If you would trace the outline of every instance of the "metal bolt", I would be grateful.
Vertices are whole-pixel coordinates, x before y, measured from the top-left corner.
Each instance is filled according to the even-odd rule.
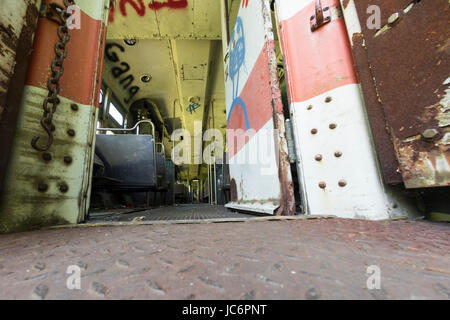
[[[72,137],[76,136],[75,135],[75,130],[71,129],[68,129],[67,132],[68,135]]]
[[[322,182],[319,183],[319,187],[322,189],[325,189],[326,187],[326,183],[322,181]]]
[[[330,103],[332,100],[332,96],[331,98],[330,96],[326,98],[325,101],[326,103]]]
[[[73,163],[71,162],[73,161],[71,156],[65,156],[64,158],[64,162],[67,164]]]
[[[323,157],[323,156],[319,154],[315,156],[315,160],[318,161],[322,161]]]
[[[347,184],[346,180],[343,179],[339,181],[338,184],[340,187],[345,187]]]
[[[71,104],[71,109],[74,111],[78,111],[79,108],[77,104]]]
[[[391,26],[395,24],[397,22],[398,22],[400,15],[397,11],[396,13],[392,14],[388,19],[388,25]]]
[[[329,126],[329,128],[333,130],[336,129],[337,125],[335,123],[331,123]]]
[[[339,151],[337,151],[334,153],[335,157],[339,158],[340,157],[344,154],[343,153]]]
[[[42,157],[46,162],[47,160],[47,162],[52,160],[52,155],[50,153],[46,152],[45,151],[42,155]]]
[[[422,134],[422,136],[426,139],[433,139],[437,137],[439,135],[439,131],[435,129],[426,129]]]
[[[42,182],[41,181],[38,185],[38,191],[41,192],[46,192],[48,189],[48,185],[46,183]]]
[[[59,189],[62,193],[66,193],[69,189],[68,185],[66,183],[62,183],[59,185]]]
[[[314,135],[318,133],[318,130],[315,128],[311,130],[311,134],[312,134]]]

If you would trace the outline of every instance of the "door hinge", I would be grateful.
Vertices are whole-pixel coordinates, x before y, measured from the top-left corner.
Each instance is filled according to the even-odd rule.
[[[311,16],[310,20],[311,30],[313,32],[317,30],[323,26],[331,21],[331,14],[330,7],[328,7],[322,8],[321,1],[322,0],[316,0],[315,7],[315,14]]]

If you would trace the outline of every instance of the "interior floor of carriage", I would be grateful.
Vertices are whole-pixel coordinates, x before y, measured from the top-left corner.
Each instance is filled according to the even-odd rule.
[[[227,219],[231,221],[237,219],[250,219],[255,218],[258,216],[232,211],[220,205],[198,204],[180,204],[178,205],[149,208],[125,208],[105,210],[98,209],[91,212],[87,221],[89,223],[116,222],[130,222],[153,221],[169,221],[173,222],[192,221],[205,221],[212,220]]]

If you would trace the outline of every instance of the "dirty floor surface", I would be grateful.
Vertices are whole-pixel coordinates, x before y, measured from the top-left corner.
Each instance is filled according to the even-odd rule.
[[[173,206],[148,209],[132,209],[108,210],[93,212],[90,215],[89,223],[108,222],[135,221],[167,221],[182,220],[186,221],[193,220],[199,220],[239,218],[255,218],[257,216],[235,212],[229,210],[223,206],[213,206],[206,204],[183,204]]]
[[[380,222],[334,219],[198,224],[140,225],[56,229],[0,236],[0,299],[450,299],[450,226],[446,224],[400,221]],[[79,265],[81,272],[81,290],[68,290],[66,283],[69,276],[66,272],[70,265]],[[381,290],[367,290],[366,285],[368,277],[367,266],[379,266],[381,273]]]

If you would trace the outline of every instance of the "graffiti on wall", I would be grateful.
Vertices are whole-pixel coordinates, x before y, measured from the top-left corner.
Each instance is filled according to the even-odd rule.
[[[148,5],[144,4],[144,0],[120,0],[118,3],[119,12],[123,17],[127,17],[127,8],[132,8],[140,17],[144,17],[148,9],[156,11],[160,10],[164,8],[173,9],[186,9],[188,6],[188,0],[175,0],[157,1],[147,0]],[[109,23],[114,22],[115,6],[113,6],[110,11],[109,18]]]
[[[229,122],[232,113],[236,106],[239,106],[243,109],[245,118],[245,123],[247,131],[250,129],[250,125],[248,117],[247,110],[245,103],[238,95],[239,87],[239,78],[241,70],[245,63],[245,53],[246,49],[245,44],[244,28],[242,19],[239,17],[237,17],[230,41],[229,64],[229,74],[231,79],[233,83],[233,98],[231,107],[229,111],[227,121]]]
[[[130,72],[130,67],[128,63],[120,60],[116,50],[117,49],[121,52],[125,51],[124,47],[116,43],[107,43],[106,46],[105,56],[110,62],[119,64],[110,69],[114,78],[119,80],[119,84],[123,87],[122,88],[128,92],[128,97],[126,97],[122,100],[127,104],[129,104],[137,93],[139,92],[140,88],[134,84],[135,77],[131,74],[126,75],[129,70]]]
[[[194,102],[190,104],[186,109],[187,112],[190,112],[191,116],[194,113],[196,113],[196,110],[202,106],[198,103]]]

